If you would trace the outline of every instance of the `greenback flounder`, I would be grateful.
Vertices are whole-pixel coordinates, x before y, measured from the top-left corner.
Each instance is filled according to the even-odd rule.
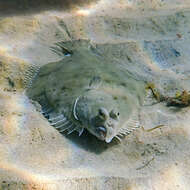
[[[139,127],[139,111],[143,99],[145,95],[145,86],[144,82],[135,78],[127,69],[127,64],[124,65],[117,60],[113,60],[108,56],[100,54],[95,46],[91,45],[89,41],[82,40],[71,42],[63,42],[57,43],[53,50],[63,57],[60,61],[46,64],[40,68],[38,74],[33,81],[31,86],[27,91],[28,96],[32,99],[40,103],[44,116],[49,120],[50,124],[56,128],[60,132],[67,131],[68,134],[78,130],[80,136],[85,129],[99,139],[109,143],[114,137],[120,140],[122,136],[129,134],[134,130]]]

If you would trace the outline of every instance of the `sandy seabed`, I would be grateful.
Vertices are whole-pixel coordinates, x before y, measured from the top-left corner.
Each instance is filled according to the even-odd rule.
[[[45,64],[60,60],[60,56],[51,51],[50,47],[56,42],[83,39],[87,39],[96,44],[114,44],[119,46],[117,53],[109,55],[115,58],[122,53],[122,44],[127,47],[128,54],[125,58],[130,62],[129,67],[133,72],[140,73],[147,78],[147,68],[151,70],[158,87],[162,90],[165,79],[181,84],[182,89],[190,90],[189,79],[190,61],[190,4],[188,0],[154,0],[150,1],[136,0],[121,0],[117,1],[111,0],[99,0],[86,3],[82,1],[57,1],[53,3],[49,1],[40,1],[36,4],[21,0],[14,4],[9,1],[0,4],[1,15],[0,22],[0,179],[1,183],[0,189],[32,189],[73,190],[77,189],[96,190],[110,189],[117,190],[188,190],[190,185],[190,163],[189,156],[190,132],[189,127],[190,123],[189,108],[184,108],[175,113],[161,104],[157,104],[143,108],[141,115],[143,125],[145,129],[140,128],[132,134],[128,136],[120,143],[115,141],[109,144],[103,143],[85,133],[81,138],[74,134],[67,136],[61,135],[51,126],[25,94],[25,86],[24,81],[28,68],[33,67],[37,68]],[[163,123],[164,126],[151,131],[150,129]]]

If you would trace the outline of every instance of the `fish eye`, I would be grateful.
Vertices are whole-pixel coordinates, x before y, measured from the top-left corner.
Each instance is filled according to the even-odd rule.
[[[106,115],[100,108],[99,112],[99,116],[103,119],[107,118],[106,117]]]
[[[103,108],[100,108],[98,112],[99,112],[99,114],[100,118],[105,119],[107,119],[109,115],[107,112],[107,110]]]
[[[103,109],[99,109],[99,115],[104,116],[105,115],[102,110]]]
[[[118,112],[113,111],[115,110],[111,110],[110,114],[110,118],[111,117],[114,119],[118,119],[118,117],[120,113]]]

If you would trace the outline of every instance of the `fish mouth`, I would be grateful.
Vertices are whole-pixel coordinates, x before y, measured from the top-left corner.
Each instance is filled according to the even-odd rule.
[[[106,127],[102,126],[100,126],[96,128],[96,133],[97,131],[98,137],[99,139],[104,141],[106,139],[107,131]]]

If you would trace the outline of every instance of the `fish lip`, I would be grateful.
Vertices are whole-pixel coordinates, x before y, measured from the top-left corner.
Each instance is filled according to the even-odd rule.
[[[108,138],[110,139],[105,138],[105,142],[108,143],[110,143],[111,142],[113,138]]]
[[[106,133],[106,131],[107,131],[105,127],[101,126],[97,128],[99,129],[98,130],[102,131],[102,132]]]
[[[102,126],[100,126],[96,128],[97,133],[99,134],[98,137],[99,139],[104,141],[106,139],[107,131],[106,127]]]

